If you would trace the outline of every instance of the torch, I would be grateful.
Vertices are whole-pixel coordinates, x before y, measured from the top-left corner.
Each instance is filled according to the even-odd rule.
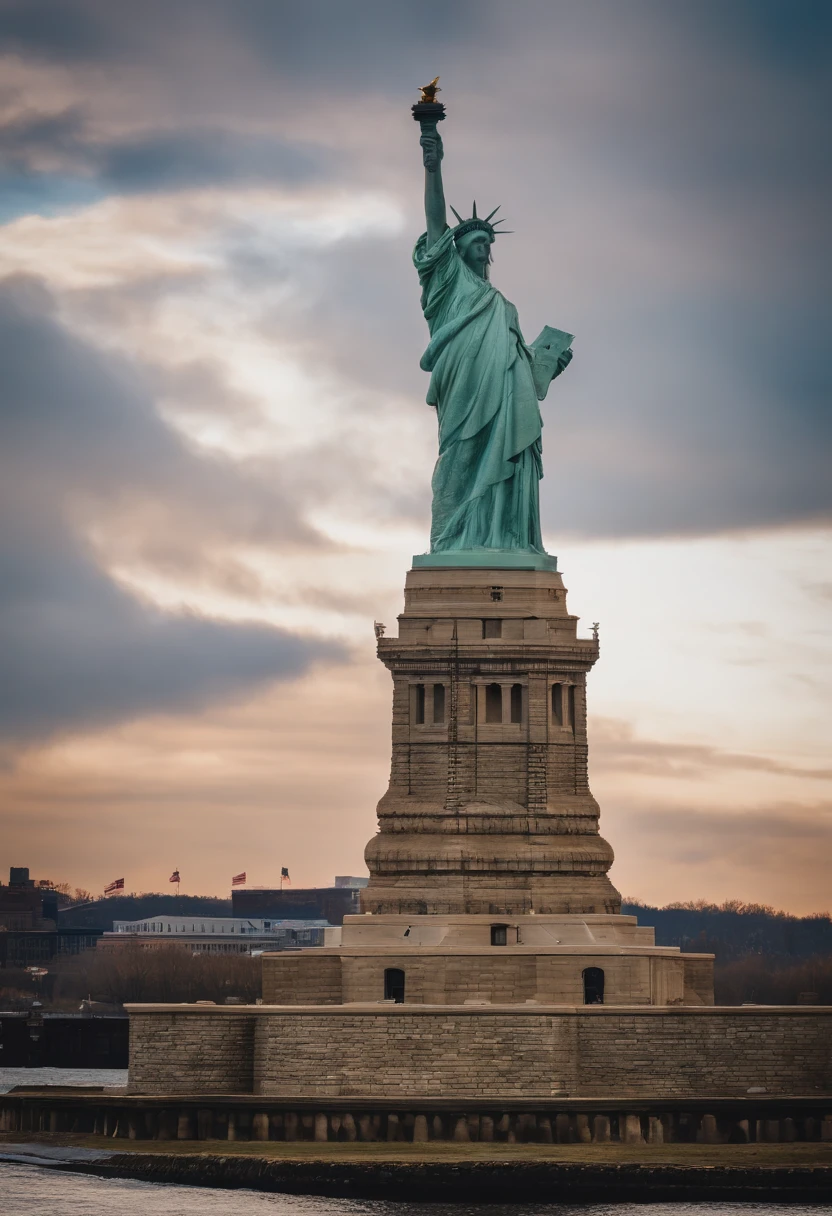
[[[423,134],[429,132],[437,135],[437,123],[446,117],[444,104],[436,100],[436,95],[440,90],[438,84],[438,75],[431,83],[420,88],[421,97],[419,102],[411,107],[414,120],[419,122]],[[439,166],[438,157],[432,156],[425,159],[425,168],[431,173],[436,172]]]

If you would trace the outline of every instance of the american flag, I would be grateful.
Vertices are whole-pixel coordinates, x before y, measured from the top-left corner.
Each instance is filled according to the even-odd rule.
[[[232,886],[244,885],[246,882],[246,872],[242,872],[232,877]]]
[[[104,893],[107,894],[111,893],[117,890],[124,890],[125,882],[124,878],[120,878],[115,880],[104,888]]]
[[[291,883],[288,867],[282,867],[281,872],[281,881],[285,881]]]
[[[177,868],[173,872],[169,880],[172,883],[180,883],[180,874]]]

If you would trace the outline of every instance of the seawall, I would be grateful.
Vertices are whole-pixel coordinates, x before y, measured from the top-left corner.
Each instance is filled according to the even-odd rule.
[[[138,1094],[251,1094],[313,1098],[396,1096],[401,1099],[493,1098],[500,1100],[597,1097],[735,1098],[752,1092],[811,1095],[832,1094],[832,1007],[786,1007],[426,1006],[384,1004],[320,1007],[280,1006],[129,1005],[131,1024],[129,1093]]]

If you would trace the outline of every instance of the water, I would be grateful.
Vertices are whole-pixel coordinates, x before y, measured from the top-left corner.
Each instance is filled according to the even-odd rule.
[[[0,1068],[0,1092],[7,1092],[16,1086],[95,1086],[116,1087],[127,1086],[127,1069],[72,1069],[50,1068],[22,1068]]]
[[[0,1164],[0,1189],[4,1216],[99,1216],[105,1212],[117,1212],[119,1216],[504,1216],[694,1216],[815,1216],[832,1208],[797,1205],[761,1205],[757,1203],[709,1203],[594,1205],[579,1207],[568,1205],[431,1205],[276,1195],[242,1190],[226,1191],[74,1175],[31,1166]]]

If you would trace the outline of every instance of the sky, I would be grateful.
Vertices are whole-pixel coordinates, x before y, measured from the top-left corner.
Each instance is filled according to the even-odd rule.
[[[832,505],[828,288],[832,8],[822,0],[454,0],[428,10],[387,0],[142,0],[0,0],[0,863],[95,891],[122,874],[128,891],[164,890],[175,866],[185,893],[227,894],[232,873],[271,886],[286,865],[296,885],[327,885],[336,874],[359,874],[389,767],[390,677],[375,657],[373,619],[394,625],[411,556],[427,548],[436,427],[419,362],[427,338],[410,251],[423,226],[420,135],[409,113],[419,84],[441,74],[447,199],[461,212],[500,205],[514,233],[496,242],[491,280],[517,307],[528,340],[547,323],[575,334],[575,359],[545,401],[542,524],[548,550],[557,555],[583,636],[599,620],[602,657],[589,679],[590,779],[617,859],[610,876],[624,895],[649,901],[745,899],[807,914],[832,907],[831,695]]]

